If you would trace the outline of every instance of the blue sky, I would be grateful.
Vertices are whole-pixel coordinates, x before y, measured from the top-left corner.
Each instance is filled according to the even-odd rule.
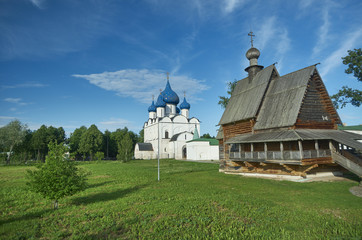
[[[280,76],[319,62],[318,69],[330,95],[345,85],[361,89],[361,84],[350,75],[345,74],[341,58],[347,54],[347,50],[362,47],[362,0],[335,1],[331,0],[284,1],[280,0],[261,1],[255,0],[126,0],[122,1],[94,0],[0,0],[0,127],[17,118],[31,129],[38,129],[42,124],[63,127],[68,134],[83,125],[95,124],[103,131],[126,127],[138,133],[148,117],[147,109],[152,99],[166,84],[166,72],[170,72],[170,84],[182,100],[184,91],[191,106],[190,115],[201,120],[201,133],[216,135],[217,125],[223,112],[218,104],[219,96],[226,95],[226,82],[246,77],[245,68],[249,65],[244,53],[250,48],[250,39],[247,34],[252,29],[255,35],[254,44],[261,52],[259,64],[266,67],[276,62]],[[349,125],[362,124],[362,108],[347,107],[338,111],[343,122]]]

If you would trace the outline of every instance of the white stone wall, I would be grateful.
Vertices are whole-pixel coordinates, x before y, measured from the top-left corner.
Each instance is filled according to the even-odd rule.
[[[188,151],[187,155],[187,159],[190,160],[219,160],[219,149],[217,145],[210,145],[208,141],[195,141],[187,143],[186,142],[187,151]]]

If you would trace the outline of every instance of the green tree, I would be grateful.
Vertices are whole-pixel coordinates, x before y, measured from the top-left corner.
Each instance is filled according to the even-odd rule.
[[[37,151],[37,160],[44,160],[44,157],[47,151],[47,127],[44,125],[42,125],[39,129],[34,132],[31,141],[32,143],[32,147]]]
[[[17,156],[18,160],[25,162],[30,159],[31,159],[35,156],[33,150],[31,143],[33,133],[31,130],[27,129],[25,135],[24,141],[20,144],[14,147],[14,152]]]
[[[56,144],[54,141],[48,144],[49,151],[44,164],[37,166],[38,170],[33,170],[35,171],[28,170],[27,175],[27,184],[31,191],[41,194],[43,197],[54,201],[54,209],[58,209],[58,200],[59,200],[66,196],[70,196],[86,188],[86,182],[88,173],[77,168],[74,162],[65,159],[64,155],[67,149],[63,144]]]
[[[349,104],[356,107],[360,106],[362,102],[362,91],[357,89],[350,88],[344,85],[341,90],[337,93],[331,96],[331,97],[336,108],[342,108]],[[343,63],[349,67],[344,72],[348,74],[353,74],[357,79],[360,83],[362,80],[362,52],[361,48],[348,51],[348,55],[346,57],[342,57]]]
[[[6,159],[6,164],[10,164],[10,157],[12,154],[14,147],[20,144],[24,141],[26,134],[26,130],[27,126],[22,124],[19,120],[15,120],[13,121],[12,121],[8,124],[0,129],[0,144],[4,150],[8,151],[9,152]]]
[[[233,91],[234,91],[235,88],[237,83],[237,80],[232,81],[234,82],[228,82],[228,89],[227,93],[228,95],[227,97],[221,96],[219,96],[219,100],[220,99],[218,103],[218,104],[222,106],[221,107],[225,109],[229,101]]]
[[[81,153],[79,150],[80,143],[82,136],[87,130],[88,129],[84,126],[80,126],[82,127],[75,129],[73,133],[71,133],[69,140],[70,152],[75,158],[76,159],[80,159],[81,155]]]
[[[102,152],[96,152],[95,155],[95,160],[98,161],[102,161],[100,160],[104,159],[104,153]]]
[[[203,138],[216,138],[214,137],[213,137],[208,133],[204,134],[200,137]]]
[[[138,142],[143,143],[144,141],[144,129],[142,129],[139,133]]]
[[[103,135],[93,123],[82,136],[81,139],[79,146],[79,151],[85,154],[89,154],[90,156],[90,160],[93,160],[94,155],[97,151],[101,150],[103,141]]]
[[[118,149],[117,160],[121,160],[122,162],[126,162],[130,160],[133,154],[133,143],[131,137],[129,133],[127,133],[120,142]]]

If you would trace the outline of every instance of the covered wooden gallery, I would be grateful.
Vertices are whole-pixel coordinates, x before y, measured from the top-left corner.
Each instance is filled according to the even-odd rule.
[[[325,172],[342,172],[348,170],[362,177],[362,160],[361,156],[362,144],[356,140],[362,139],[360,135],[336,129],[341,122],[340,118],[334,107],[315,65],[281,76],[274,65],[264,68],[256,63],[260,53],[258,49],[251,47],[246,55],[251,65],[244,70],[248,72],[248,77],[238,81],[226,108],[219,123],[221,127],[218,135],[220,155],[220,171],[232,173],[252,173],[289,175],[306,177],[310,174]]]

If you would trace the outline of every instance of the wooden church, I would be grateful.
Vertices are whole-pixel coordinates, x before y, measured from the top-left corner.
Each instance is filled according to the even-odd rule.
[[[280,76],[274,65],[265,67],[258,65],[259,50],[252,46],[245,55],[251,64],[244,70],[248,73],[248,77],[238,81],[219,123],[221,127],[218,135],[220,155],[220,171],[228,173],[239,173],[247,175],[260,174],[266,175],[270,174],[287,175],[306,177],[321,173],[330,173],[350,171],[361,177],[362,173],[362,144],[358,140],[362,139],[361,135],[346,132],[341,130],[337,130],[337,126],[342,123],[336,111],[315,65],[310,66],[288,74]]]

